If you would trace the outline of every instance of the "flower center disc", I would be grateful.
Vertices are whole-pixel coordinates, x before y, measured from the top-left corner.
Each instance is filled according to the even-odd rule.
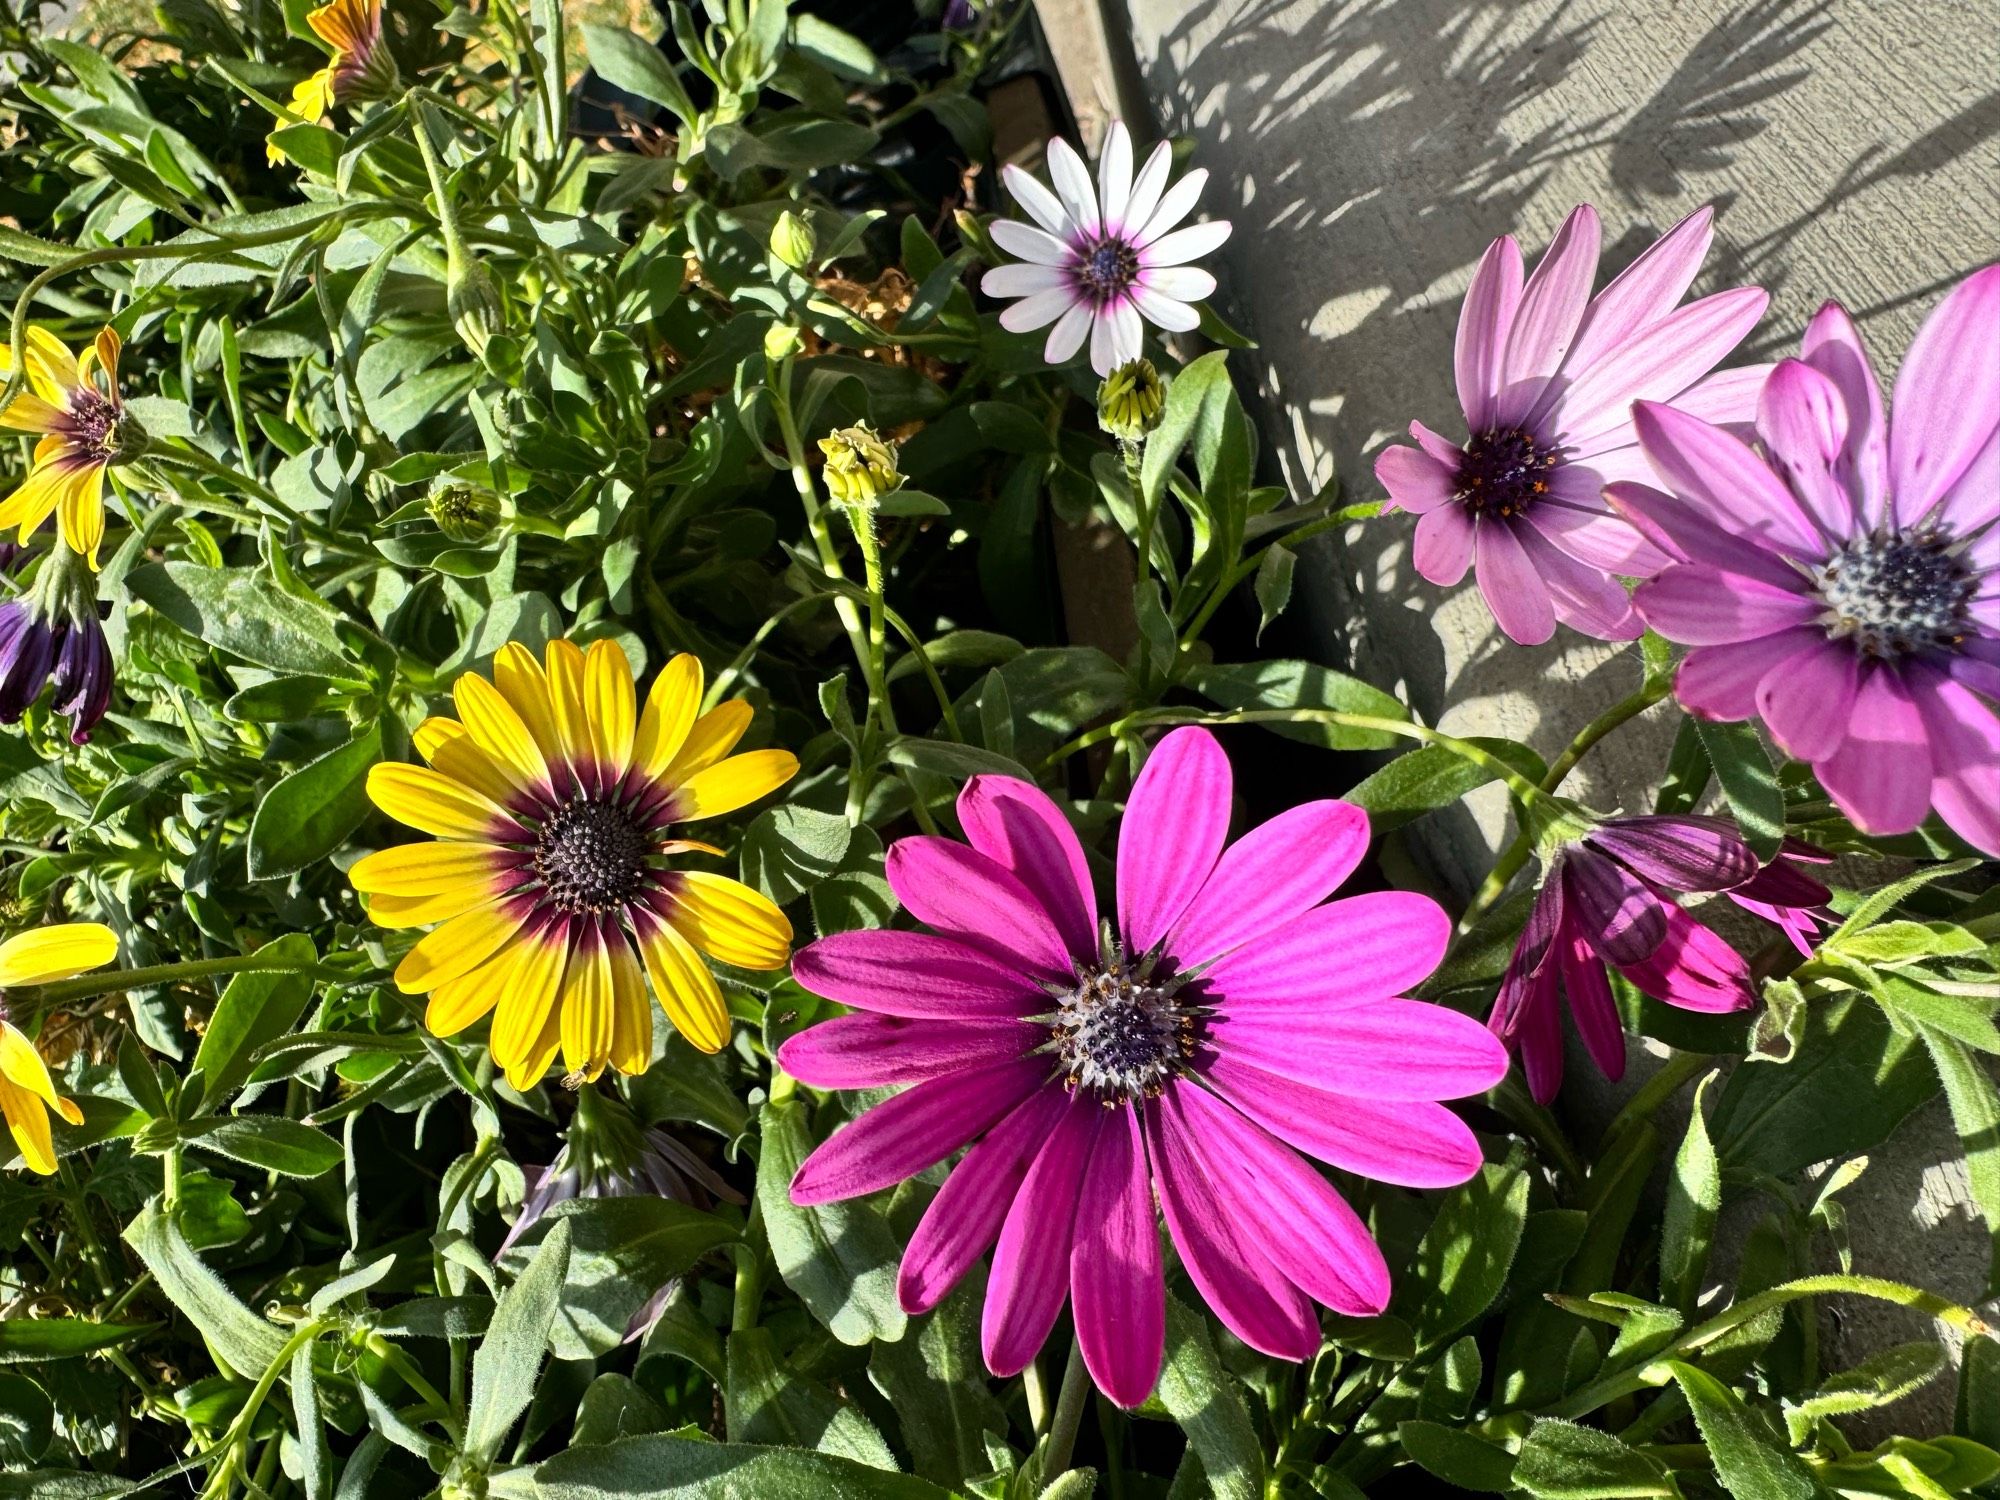
[[[1476,514],[1487,514],[1502,518],[1519,514],[1547,491],[1546,475],[1557,461],[1555,451],[1542,447],[1524,430],[1513,428],[1483,432],[1470,438],[1459,464],[1458,499]]]
[[[1146,982],[1120,960],[1081,972],[1074,988],[1058,996],[1051,1037],[1070,1091],[1091,1090],[1107,1105],[1156,1096],[1192,1055],[1196,1041],[1197,1013],[1176,999],[1173,988]]]
[[[567,913],[603,913],[622,906],[636,895],[651,841],[624,811],[608,803],[579,798],[560,807],[540,828],[533,864],[554,905]]]
[[[1827,611],[1821,619],[1830,637],[1851,639],[1861,654],[1887,660],[1932,648],[1954,646],[1964,634],[1976,580],[1947,533],[1932,530],[1914,534],[1876,535],[1855,539],[1814,572],[1814,583]]]
[[[108,461],[118,454],[119,412],[111,401],[97,391],[86,386],[70,392],[68,407],[68,434],[73,444],[87,451],[92,457]]]
[[[1136,281],[1140,268],[1136,250],[1122,239],[1107,238],[1097,242],[1083,253],[1073,272],[1082,290],[1098,304],[1108,304],[1124,294]]]

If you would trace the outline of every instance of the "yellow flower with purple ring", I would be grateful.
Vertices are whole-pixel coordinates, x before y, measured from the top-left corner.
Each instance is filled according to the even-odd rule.
[[[287,124],[324,122],[335,104],[351,104],[389,96],[400,81],[399,71],[384,39],[381,0],[335,0],[306,14],[307,25],[331,50],[330,62],[294,86]],[[284,154],[273,144],[266,153],[274,163]]]
[[[650,1063],[653,1027],[645,979],[673,1025],[695,1046],[713,1053],[729,1040],[729,1019],[719,986],[702,955],[744,970],[776,970],[788,960],[793,928],[775,904],[733,878],[668,865],[671,855],[722,851],[676,835],[678,826],[737,811],[786,783],[799,769],[795,755],[777,748],[731,754],[752,720],[749,705],[734,699],[700,714],[705,679],[698,659],[683,653],[665,664],[640,710],[630,665],[617,645],[601,640],[584,649],[558,638],[541,659],[512,642],[495,657],[492,679],[466,672],[453,685],[458,718],[430,717],[413,736],[429,767],[387,762],[370,771],[368,794],[388,815],[445,842],[385,848],[356,862],[349,875],[377,924],[394,929],[436,925],[402,958],[394,977],[402,992],[429,996],[425,1024],[437,1036],[453,1036],[492,1014],[490,1050],[514,1088],[533,1086],[561,1051],[569,1084],[597,1079],[607,1066],[632,1075]]]
[[[4,1002],[0,1002],[0,1110],[26,1165],[40,1175],[53,1175],[57,1165],[48,1114],[52,1110],[73,1126],[84,1118],[73,1101],[57,1093],[48,1067],[29,1037],[13,1025]],[[113,961],[117,955],[117,936],[100,923],[69,923],[24,932],[0,942],[0,991],[62,980]]]
[[[28,477],[0,505],[0,529],[16,526],[22,543],[54,512],[65,544],[96,567],[104,530],[103,478],[109,466],[137,457],[147,443],[143,431],[127,413],[119,393],[117,375],[122,342],[116,330],[106,326],[79,358],[45,328],[29,328],[25,348],[26,386],[0,410],[0,428],[41,434]],[[0,380],[11,373],[11,350],[0,342]]]

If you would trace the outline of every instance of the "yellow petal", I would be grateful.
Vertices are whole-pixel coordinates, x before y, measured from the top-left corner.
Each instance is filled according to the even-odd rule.
[[[494,683],[530,731],[547,764],[563,759],[562,743],[555,719],[548,679],[541,665],[527,648],[511,641],[497,653],[493,665]]]
[[[690,1043],[705,1052],[718,1052],[729,1040],[730,1020],[716,979],[698,954],[669,924],[647,913],[635,913],[635,924],[645,965],[655,994],[670,1021]]]
[[[87,375],[86,365],[93,353],[97,365],[105,376],[109,392],[115,400],[117,394],[119,365],[122,353],[122,337],[114,327],[106,326],[97,334],[93,347],[79,362],[80,375]]]
[[[412,734],[412,741],[419,754],[428,762],[432,762],[438,750],[447,744],[465,737],[467,731],[457,720],[442,716],[432,716],[425,719]]]
[[[46,1109],[41,1100],[28,1093],[0,1074],[0,1108],[26,1164],[30,1169],[44,1176],[54,1175],[57,1165]]]
[[[371,895],[367,902],[368,915],[377,925],[390,929],[406,929],[425,926],[449,920],[498,899],[503,892],[497,883],[482,882],[450,891],[424,895]]]
[[[436,745],[429,759],[433,770],[450,781],[471,789],[497,806],[506,807],[520,794],[521,784],[484,751],[468,732]]]
[[[93,922],[54,925],[20,933],[0,943],[0,989],[44,983],[64,979],[114,961],[117,956],[117,937],[108,926]]]
[[[53,405],[67,409],[69,394],[81,384],[81,377],[75,358],[63,343],[46,329],[31,327],[27,334],[26,365],[28,378],[34,392]]]
[[[747,969],[771,969],[783,966],[789,955],[794,930],[782,911],[761,894],[733,879],[704,872],[678,871],[670,890],[674,905],[670,919],[679,933],[697,948],[721,962]]]
[[[57,465],[42,463],[33,468],[25,480],[0,505],[0,529],[19,526],[18,540],[25,544],[40,525],[56,508],[73,475]]]
[[[309,26],[330,46],[344,52],[354,53],[365,38],[369,22],[369,7],[358,0],[333,0],[331,3],[308,12],[306,19]]]
[[[503,901],[456,916],[421,939],[401,960],[394,976],[403,993],[423,993],[464,974],[483,963],[520,931],[529,911],[523,902]]]
[[[549,770],[540,750],[523,719],[495,686],[474,672],[460,675],[454,686],[454,697],[461,719],[472,741],[477,744],[509,779],[525,790],[548,784]]]
[[[59,496],[59,523],[64,541],[73,552],[85,557],[91,570],[96,571],[99,566],[98,554],[103,540],[105,521],[103,501],[104,470],[102,465],[91,462],[76,472]]]
[[[593,757],[599,765],[605,786],[617,783],[631,763],[637,709],[634,683],[630,665],[622,650],[612,641],[593,642],[586,656],[584,684],[584,705]]]
[[[731,751],[747,730],[753,718],[753,709],[741,699],[724,702],[697,719],[682,746],[658,778],[671,784],[678,784],[719,761]]]
[[[800,766],[795,755],[785,750],[767,749],[731,757],[697,773],[677,785],[674,816],[678,820],[693,820],[730,813],[764,796],[795,776]]]
[[[510,1084],[519,1089],[532,1085],[546,1069],[554,1048],[541,1052],[544,1036],[556,1028],[556,1005],[569,953],[566,925],[550,924],[522,940],[525,957],[499,997],[490,1043],[494,1059],[506,1072]],[[539,1053],[540,1064],[529,1071]]]
[[[593,757],[584,697],[585,658],[583,652],[568,640],[559,638],[548,642],[545,649],[545,666],[561,757],[579,772]]]
[[[0,412],[0,428],[33,433],[48,433],[63,417],[60,407],[51,404],[25,387]],[[4,379],[12,367],[5,346],[4,338],[0,338],[0,379]]]
[[[610,1062],[615,1069],[628,1075],[637,1075],[646,1071],[651,1061],[652,1037],[652,1008],[637,957],[624,933],[612,934],[609,946],[613,992],[614,1023]]]
[[[519,1092],[524,1092],[538,1083],[547,1073],[558,1052],[560,1040],[560,1007],[551,1004],[545,1015],[541,1029],[514,1063],[506,1067],[505,1075],[509,1084]]]
[[[444,842],[407,844],[377,851],[356,862],[348,872],[353,888],[364,893],[403,896],[423,896],[440,894],[469,886],[484,888],[506,869],[507,850],[492,844]]]
[[[403,823],[442,838],[481,842],[510,831],[511,822],[493,800],[433,770],[391,761],[371,767],[367,783],[368,795],[383,812]]]
[[[693,725],[703,690],[704,672],[699,658],[688,652],[674,656],[656,676],[639,721],[632,762],[647,778],[657,778],[680,752]]]
[[[562,1051],[568,1074],[591,1082],[601,1075],[610,1058],[614,1032],[614,999],[611,961],[606,943],[594,932],[574,947],[565,975],[560,1003]]]
[[[0,1072],[15,1085],[40,1099],[43,1104],[58,1111],[73,1124],[81,1122],[81,1113],[73,1103],[58,1094],[46,1064],[32,1042],[21,1032],[10,1024],[0,1022]]]
[[[518,972],[532,957],[531,944],[517,943],[498,954],[489,962],[433,990],[429,996],[425,1018],[426,1029],[436,1036],[447,1037],[462,1031],[492,1011],[514,981]]]

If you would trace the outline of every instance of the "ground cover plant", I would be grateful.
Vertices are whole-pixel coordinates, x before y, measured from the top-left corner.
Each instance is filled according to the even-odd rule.
[[[34,10],[0,13],[0,428],[0,1102],[17,1155],[0,1176],[0,1494],[275,1496],[1239,1497],[1471,1492],[1559,1496],[1973,1495],[2000,1480],[2000,1348],[1979,1311],[1851,1252],[1842,1197],[1903,1119],[1941,1093],[1960,1131],[1974,1199],[2000,1246],[2000,887],[2000,267],[1938,295],[1909,350],[1867,349],[1835,299],[1774,366],[1737,355],[1767,300],[1754,286],[1688,297],[1717,230],[1702,207],[1603,276],[1598,213],[1580,206],[1530,272],[1513,237],[1496,239],[1466,293],[1455,360],[1462,421],[1428,411],[1363,474],[1311,496],[1267,484],[1204,261],[1231,233],[1196,161],[1114,125],[1093,164],[1056,131],[1036,167],[996,163],[989,103],[1034,60],[1030,20],[1005,3],[875,19],[770,0],[675,1],[642,28],[581,22],[555,5],[166,0],[133,31],[50,32]],[[1385,687],[1287,651],[1283,615],[1314,540],[1356,526],[1402,528],[1427,579],[1474,585],[1523,649],[1568,631],[1625,643],[1631,691],[1558,754],[1440,732]],[[1399,832],[1498,784],[1514,818],[1498,859],[1423,890]],[[1643,714],[1679,723],[1660,781],[1587,808],[1565,790],[1577,765]],[[1830,1361],[1821,1319],[1858,1298],[1911,1311],[1911,1341]],[[1610,1118],[1573,1107],[1563,1074],[1645,1057]],[[1955,1430],[1913,1435],[1906,1397],[1957,1381]]]

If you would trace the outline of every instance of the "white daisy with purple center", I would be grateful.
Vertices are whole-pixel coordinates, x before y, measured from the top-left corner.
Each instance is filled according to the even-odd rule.
[[[998,220],[990,226],[993,241],[1022,262],[990,269],[980,284],[989,296],[1020,298],[1000,315],[1001,326],[1018,333],[1052,325],[1044,352],[1050,365],[1064,364],[1090,339],[1092,367],[1101,377],[1142,355],[1143,320],[1168,331],[1190,331],[1199,325],[1195,304],[1215,291],[1215,277],[1188,263],[1220,247],[1231,231],[1228,221],[1211,220],[1176,229],[1193,212],[1208,174],[1197,168],[1168,188],[1171,152],[1168,143],[1157,144],[1135,177],[1130,136],[1121,122],[1113,122],[1105,139],[1097,184],[1075,149],[1061,139],[1050,141],[1047,155],[1054,191],[1012,164],[1002,170],[1008,190],[1035,223]]]

